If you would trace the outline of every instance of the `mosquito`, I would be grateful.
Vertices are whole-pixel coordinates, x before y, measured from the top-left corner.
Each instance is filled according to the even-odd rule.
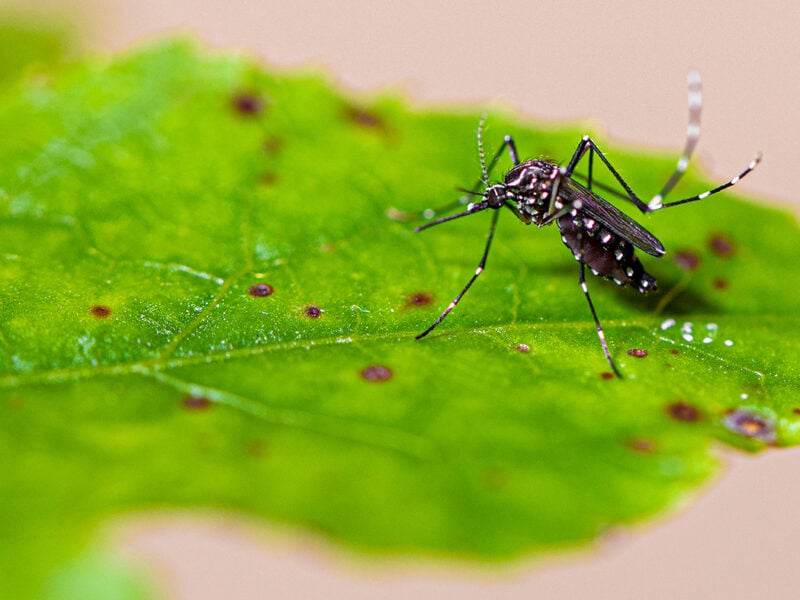
[[[465,286],[432,324],[415,338],[420,340],[433,331],[458,304],[485,268],[501,209],[507,208],[524,224],[542,227],[555,223],[560,231],[562,241],[572,252],[579,265],[579,284],[587,301],[606,360],[615,376],[622,377],[611,355],[607,341],[588,289],[585,272],[587,267],[595,275],[610,279],[619,285],[630,285],[642,294],[657,290],[657,280],[646,272],[636,254],[636,249],[659,259],[666,253],[662,243],[649,231],[610,203],[593,190],[593,164],[596,155],[625,192],[617,192],[605,185],[594,186],[630,202],[644,214],[705,199],[735,185],[755,168],[762,158],[759,152],[742,172],[725,183],[696,195],[665,203],[664,198],[676,185],[686,170],[699,138],[702,100],[700,75],[692,71],[688,77],[689,119],[684,147],[675,169],[659,192],[647,203],[641,200],[610,162],[590,136],[583,135],[566,167],[544,159],[520,161],[514,139],[508,134],[487,166],[484,154],[483,138],[484,116],[478,125],[477,140],[482,176],[468,193],[480,197],[480,201],[469,203],[464,211],[434,220],[416,228],[417,232],[463,217],[492,209],[493,213],[482,256],[477,268]],[[490,183],[489,176],[506,148],[514,165],[499,183]],[[588,161],[588,173],[583,184],[576,180],[575,168],[585,157]],[[450,210],[464,203],[460,200],[446,208]]]

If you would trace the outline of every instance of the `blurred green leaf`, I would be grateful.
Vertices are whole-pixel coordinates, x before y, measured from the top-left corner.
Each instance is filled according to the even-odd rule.
[[[158,597],[150,585],[142,581],[142,575],[124,560],[107,556],[105,548],[99,549],[92,548],[88,552],[58,568],[44,587],[43,594],[44,600],[82,600],[91,599],[114,600],[152,600]]]
[[[37,17],[6,9],[0,9],[0,86],[14,79],[27,68],[35,64],[51,64],[62,58],[70,45],[69,27],[62,23],[58,24],[52,19]]]
[[[554,228],[537,230],[503,214],[486,272],[455,312],[425,341],[413,341],[472,275],[483,247],[489,216],[485,213],[414,235],[412,225],[387,218],[389,208],[416,211],[448,202],[478,174],[474,115],[412,110],[394,97],[364,102],[343,97],[317,76],[270,72],[238,56],[203,54],[186,43],[169,43],[101,64],[93,60],[0,96],[0,461],[0,581],[19,598],[33,594],[55,569],[82,551],[108,516],[165,508],[217,507],[309,528],[349,546],[380,551],[500,558],[578,543],[681,502],[717,468],[709,447],[715,439],[749,449],[796,444],[800,436],[797,302],[789,284],[798,277],[799,230],[790,215],[739,201],[731,195],[641,218],[671,252],[665,260],[643,259],[664,290],[649,298],[592,277],[591,292],[626,380],[606,379],[607,369],[577,277],[577,268]],[[536,128],[493,113],[485,136],[491,151],[510,132],[523,153],[568,158],[582,131]],[[606,147],[613,162],[643,196],[660,188],[675,160]],[[691,194],[709,185],[690,174],[681,190]],[[696,269],[684,270],[672,257],[698,258]],[[627,355],[629,349],[647,350],[644,358]]]

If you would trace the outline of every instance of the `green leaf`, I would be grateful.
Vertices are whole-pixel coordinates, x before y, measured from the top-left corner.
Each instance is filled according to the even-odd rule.
[[[80,600],[91,599],[116,600],[152,600],[158,597],[153,589],[143,582],[141,574],[124,561],[107,556],[101,550],[94,550],[59,568],[44,587],[42,596],[46,600]]]
[[[48,64],[59,60],[65,53],[71,37],[63,23],[58,24],[51,20],[31,17],[8,9],[0,9],[0,85],[5,84],[19,76],[21,72],[39,63]]]
[[[800,276],[798,227],[791,216],[737,200],[735,192],[640,219],[671,252],[663,261],[643,257],[664,292],[649,298],[592,277],[588,285],[625,380],[611,379],[581,290],[576,265],[553,228],[538,230],[503,214],[486,272],[448,319],[428,339],[414,340],[472,275],[480,257],[490,216],[482,213],[415,235],[413,225],[386,217],[389,209],[417,211],[449,202],[478,175],[474,114],[422,111],[392,97],[370,101],[346,99],[317,76],[270,72],[239,56],[207,54],[181,41],[56,72],[0,96],[0,461],[0,581],[19,598],[34,594],[55,569],[84,551],[109,516],[162,508],[216,507],[307,527],[351,547],[388,552],[501,558],[579,543],[679,503],[717,468],[709,447],[716,439],[748,449],[797,444],[800,434],[797,351],[800,322],[790,284]],[[493,112],[485,137],[490,152],[512,132],[522,153],[567,159],[583,131],[536,127]],[[676,159],[604,146],[615,165],[643,196],[660,188]],[[709,186],[691,172],[679,191],[692,194]],[[685,271],[671,256],[699,258],[697,268]],[[648,351],[644,358],[627,355],[628,348]]]

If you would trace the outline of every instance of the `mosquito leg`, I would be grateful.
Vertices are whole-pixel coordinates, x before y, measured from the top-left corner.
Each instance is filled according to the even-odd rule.
[[[437,327],[456,306],[478,277],[484,270],[490,248],[494,235],[500,211],[493,211],[493,214],[491,223],[482,257],[478,266],[471,278],[465,286],[432,325],[424,331],[416,336],[418,340],[426,336]]]
[[[578,233],[580,246],[579,255],[579,263],[580,273],[579,282],[582,290],[585,296],[591,312],[596,326],[596,330],[604,353],[611,369],[616,377],[623,378],[620,372],[617,368],[611,356],[604,331],[601,325],[589,293],[585,275],[585,264],[583,260],[582,233]]]
[[[584,136],[577,148],[569,164],[564,171],[564,176],[570,177],[576,165],[588,150],[595,152],[624,189],[628,195],[627,199],[632,202],[644,213],[653,212],[660,209],[701,200],[735,185],[744,177],[754,170],[761,160],[761,153],[757,154],[745,169],[732,179],[712,189],[696,195],[667,203],[662,203],[662,194],[657,195],[649,204],[645,204],[633,191],[608,160],[592,139],[588,136]],[[679,162],[679,167],[674,178],[676,182],[685,168],[684,163],[688,163],[688,155],[684,155]],[[693,140],[687,140],[687,146],[689,150],[693,149]],[[666,191],[671,190],[665,186]]]
[[[625,194],[620,192],[615,188],[613,188],[598,181],[592,181],[590,189],[594,190],[598,189],[603,191],[606,194],[628,201],[631,199]],[[575,173],[574,171],[570,177],[574,179],[587,182],[587,188],[589,187],[588,182],[588,177],[581,173]]]
[[[705,199],[710,196],[731,187],[753,170],[761,160],[761,154],[757,155],[743,171],[729,181],[703,193],[664,204],[663,197],[674,188],[688,167],[689,160],[697,144],[700,131],[700,116],[702,101],[700,78],[696,72],[691,72],[689,76],[689,123],[687,127],[687,135],[683,151],[675,170],[659,193],[647,204],[641,200],[611,164],[594,141],[588,136],[583,137],[564,172],[564,176],[571,177],[574,170],[581,159],[589,150],[590,175],[587,179],[591,187],[591,161],[595,152],[626,193],[628,199],[643,213],[653,212],[660,209]]]
[[[511,135],[504,135],[504,145],[508,147],[509,153],[513,163],[516,166],[520,164],[519,156],[516,147],[515,143]]]
[[[648,205],[634,194],[630,187],[612,166],[593,141],[587,136],[583,138],[567,168],[567,175],[571,176],[574,169],[588,147],[589,151],[589,174],[587,179],[589,190],[592,185],[592,167],[593,151],[597,152],[601,159],[627,193],[627,197],[642,213],[651,212],[661,208],[663,199],[676,185],[686,170],[699,138],[701,110],[702,106],[701,79],[697,72],[693,71],[688,74],[688,94],[689,120],[684,148],[675,169],[659,193],[654,196]]]
[[[703,200],[712,195],[722,191],[735,185],[744,177],[757,167],[761,159],[761,155],[759,152],[745,169],[732,179],[712,189],[690,197],[667,203],[660,204],[649,209],[653,211],[696,201]]]
[[[577,147],[568,165],[563,171],[563,176],[571,177],[574,170],[579,162],[589,150],[590,161],[590,165],[593,158],[595,152],[608,170],[615,178],[625,191],[627,195],[626,199],[631,202],[643,213],[650,212],[652,209],[635,194],[629,185],[612,165],[594,141],[587,135],[582,138]]]
[[[757,166],[761,158],[759,153],[741,173],[727,182],[700,194],[663,204],[663,199],[675,186],[687,168],[691,156],[696,146],[700,132],[700,119],[702,100],[700,76],[695,72],[690,72],[688,77],[689,87],[689,121],[684,149],[675,170],[659,193],[652,198],[648,205],[648,210],[652,212],[660,209],[705,199],[710,196],[735,185],[738,181],[744,177]]]
[[[688,167],[689,161],[696,147],[700,133],[701,112],[702,104],[702,91],[700,75],[695,70],[688,74],[688,97],[689,117],[684,148],[675,169],[659,193],[650,200],[648,207],[652,210],[656,210],[661,207],[662,200],[676,185]]]

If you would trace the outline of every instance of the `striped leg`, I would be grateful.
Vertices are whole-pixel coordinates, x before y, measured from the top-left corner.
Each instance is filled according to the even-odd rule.
[[[757,166],[761,159],[760,152],[755,157],[743,171],[729,181],[703,193],[664,204],[663,199],[676,185],[686,170],[691,156],[697,144],[700,133],[700,119],[702,103],[701,82],[699,74],[693,71],[688,75],[689,91],[688,99],[689,109],[689,122],[687,128],[687,135],[683,152],[677,163],[676,168],[660,192],[651,199],[647,206],[647,212],[651,212],[665,208],[701,200],[735,185],[737,183]]]
[[[589,293],[585,275],[585,264],[580,261],[580,285],[588,303],[596,326],[596,330],[603,350],[609,365],[612,371],[617,378],[623,378],[620,372],[617,368],[611,356],[604,332],[601,325]]]
[[[649,206],[649,212],[692,202],[702,200],[712,195],[722,191],[735,185],[744,177],[757,167],[761,159],[761,155],[759,152],[745,169],[741,173],[730,180],[712,189],[696,195],[672,202],[662,204],[660,198],[656,196],[659,200],[657,205],[654,205],[652,200]]]
[[[415,337],[420,339],[426,336],[438,326],[457,305],[478,277],[484,270],[490,248],[494,235],[500,211],[495,209],[491,222],[483,254],[479,264],[471,278],[465,286],[432,325]],[[477,137],[482,176],[472,188],[477,188],[482,182],[487,188],[489,175],[497,163],[503,151],[507,148],[514,165],[519,165],[518,153],[513,139],[510,135],[506,135],[503,142],[494,155],[487,166],[485,160],[482,135],[485,117],[482,117],[479,123]],[[414,229],[418,232],[433,226],[490,208],[489,204],[484,200],[480,202],[471,204],[466,211],[430,222]]]
[[[416,336],[418,340],[426,336],[437,327],[456,306],[478,277],[484,270],[500,211],[495,209],[492,216],[492,219],[483,254],[479,265],[466,285],[433,324],[424,331]]]
[[[605,189],[622,198],[633,202],[643,212],[651,212],[662,208],[662,200],[676,185],[688,167],[690,159],[698,143],[700,132],[702,101],[702,92],[701,79],[698,72],[693,71],[688,74],[688,95],[689,119],[686,138],[683,151],[673,172],[659,193],[646,205],[634,194],[627,184],[610,164],[597,146],[588,136],[583,138],[567,169],[567,175],[571,174],[577,163],[588,148],[589,156],[589,162],[587,182],[587,187],[592,190],[592,160],[596,152],[614,176],[626,191],[627,195],[620,194],[602,185],[598,187]],[[739,179],[744,175],[740,174]]]
[[[625,195],[619,194],[619,196],[633,203],[638,209],[644,213],[648,212],[648,205],[638,197],[628,184],[611,164],[597,145],[587,134],[580,141],[570,161],[567,166],[561,169],[562,177],[572,177],[574,170],[579,162],[588,152],[590,165],[593,165],[593,158],[596,153],[605,166],[625,191]],[[587,179],[590,189],[593,184],[591,170]],[[598,187],[604,188],[607,186],[599,186]]]
[[[592,157],[596,154],[625,191],[624,195],[609,189],[608,186],[594,184],[599,188],[630,201],[644,213],[653,212],[660,209],[701,200],[735,185],[755,168],[761,160],[761,154],[757,155],[743,171],[729,181],[703,193],[664,204],[663,198],[675,187],[686,170],[699,139],[702,102],[701,81],[698,72],[690,72],[688,78],[688,92],[689,120],[684,148],[675,169],[659,193],[652,198],[649,203],[644,203],[634,192],[608,160],[593,140],[588,136],[583,137],[565,170],[565,175],[571,177],[576,166],[586,153],[589,152],[590,172],[587,178],[590,189],[593,184],[591,170]]]
[[[580,271],[579,282],[588,304],[594,320],[598,337],[609,365],[612,371],[617,378],[623,378],[615,364],[611,356],[604,331],[601,325],[589,293],[585,275],[585,264],[583,260],[583,233],[578,233],[579,243],[579,267]]]
[[[656,210],[661,207],[662,198],[673,189],[687,169],[691,157],[699,141],[702,104],[702,90],[700,74],[693,70],[688,76],[688,96],[689,118],[684,148],[675,169],[659,193],[652,198],[648,205],[649,210]]]

